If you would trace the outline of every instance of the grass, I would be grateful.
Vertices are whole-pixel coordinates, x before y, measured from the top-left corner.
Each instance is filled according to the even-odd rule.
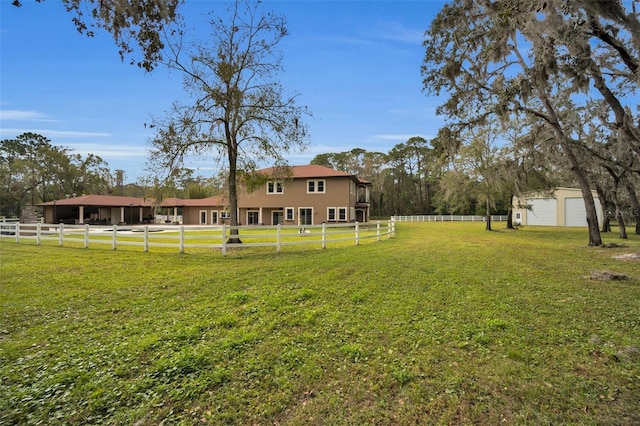
[[[633,235],[625,242],[605,233],[605,242],[624,243],[625,248],[588,248],[586,230],[527,227],[517,231],[485,232],[483,223],[418,223],[398,225],[396,237],[379,243],[314,250],[292,248],[281,254],[250,248],[232,251],[226,258],[214,253],[145,253],[135,250],[88,249],[0,241],[0,424],[157,424],[161,422],[189,424],[529,424],[639,424],[640,416],[640,262],[615,260],[614,255],[640,252],[640,237]],[[598,269],[630,275],[626,281],[593,281],[587,276]]]

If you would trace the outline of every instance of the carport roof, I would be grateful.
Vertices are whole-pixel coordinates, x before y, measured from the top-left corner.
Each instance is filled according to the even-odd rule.
[[[52,206],[54,205],[63,206],[67,205],[72,206],[76,206],[80,205],[85,206],[122,207],[130,206],[141,207],[149,207],[153,206],[153,200],[151,199],[132,197],[102,195],[86,195],[78,197],[68,198],[42,203],[38,205],[45,206]]]

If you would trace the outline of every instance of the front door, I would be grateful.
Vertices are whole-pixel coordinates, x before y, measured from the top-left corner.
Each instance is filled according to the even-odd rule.
[[[284,224],[284,216],[282,211],[273,211],[272,214],[272,225]]]
[[[257,211],[248,211],[247,214],[247,223],[250,225],[258,225],[259,223],[259,212]]]

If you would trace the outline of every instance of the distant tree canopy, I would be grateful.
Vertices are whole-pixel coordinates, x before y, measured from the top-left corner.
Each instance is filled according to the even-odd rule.
[[[388,153],[371,152],[358,148],[343,152],[317,154],[310,163],[320,165],[353,174],[371,183],[371,211],[374,216],[430,214],[469,214],[484,215],[488,213],[488,204],[493,214],[505,214],[509,210],[511,190],[506,185],[512,178],[496,171],[504,169],[501,163],[488,161],[497,156],[498,149],[491,146],[490,157],[469,154],[470,149],[450,154],[442,145],[442,140],[437,138],[428,141],[421,137],[411,137],[406,142],[395,145]],[[505,160],[513,157],[510,153],[499,151],[500,157]],[[474,164],[474,159],[483,161]]]
[[[119,49],[121,60],[134,53],[136,44],[141,52],[141,58],[131,57],[130,62],[150,72],[161,60],[164,43],[162,39],[162,34],[172,23],[178,21],[177,9],[183,0],[61,0],[67,11],[76,15],[71,19],[79,32],[90,37],[94,36],[96,29],[100,28],[110,33]],[[18,7],[22,5],[21,0],[13,0],[12,4]],[[40,3],[45,0],[35,0]]]
[[[0,141],[0,216],[19,216],[25,206],[81,194],[103,194],[109,192],[112,187],[112,177],[106,163],[100,157],[90,154],[86,157],[73,153],[70,149],[51,145],[50,141],[43,136],[32,133],[25,133],[14,139],[7,139]]]

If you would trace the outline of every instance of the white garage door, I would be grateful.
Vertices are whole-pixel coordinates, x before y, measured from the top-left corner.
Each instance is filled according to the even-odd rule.
[[[565,198],[565,222],[566,226],[576,226],[585,227],[587,226],[585,205],[583,198],[572,198]],[[599,224],[602,223],[601,218],[601,210],[598,198],[593,199],[595,200]]]
[[[527,210],[527,225],[532,225],[557,226],[557,199],[532,199],[527,202],[532,206],[531,210]]]

